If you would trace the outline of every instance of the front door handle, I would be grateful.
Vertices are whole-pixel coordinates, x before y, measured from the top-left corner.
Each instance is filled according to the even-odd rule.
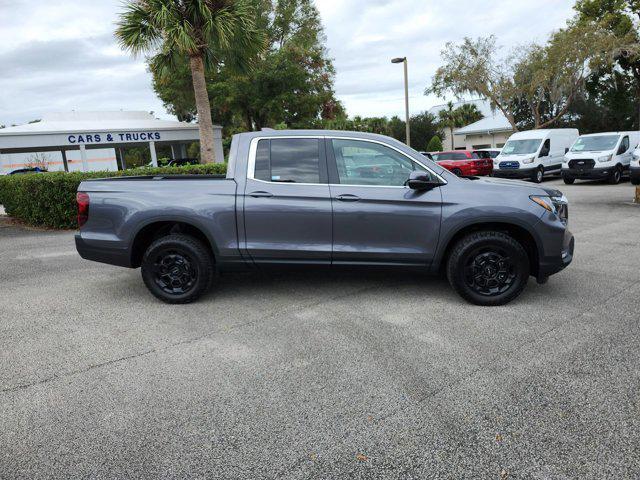
[[[269,192],[263,191],[257,191],[249,193],[249,196],[255,198],[268,198],[273,197],[273,194]]]
[[[355,202],[360,200],[360,197],[350,194],[343,194],[336,197],[337,200],[345,202]]]

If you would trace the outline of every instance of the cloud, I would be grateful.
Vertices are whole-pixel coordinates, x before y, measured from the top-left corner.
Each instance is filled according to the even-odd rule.
[[[390,58],[407,55],[409,62],[410,105],[413,114],[437,104],[443,100],[424,96],[423,92],[439,64],[441,50],[448,41],[459,42],[466,36],[473,37],[495,34],[504,50],[533,41],[544,41],[552,30],[562,27],[572,14],[573,0],[522,0],[515,2],[496,0],[479,1],[475,0],[396,0],[392,1],[350,0],[316,0],[325,25],[328,47],[336,68],[336,92],[351,114],[372,115],[404,115],[402,66],[390,64]]]
[[[439,63],[440,52],[447,41],[459,41],[466,36],[474,37],[495,34],[505,49],[536,40],[543,41],[551,31],[562,26],[572,13],[573,0],[524,0],[506,2],[502,0],[316,0],[326,29],[327,43],[337,71],[335,91],[351,115],[403,115],[403,79],[401,66],[390,64],[390,58],[408,56],[411,112],[423,111],[442,100],[424,96],[423,92]],[[104,109],[153,110],[163,116],[168,116],[152,89],[151,78],[142,58],[134,58],[120,50],[113,35],[118,13],[122,9],[120,0],[0,0],[0,124],[20,123],[39,117],[48,112],[63,110],[99,110]]]

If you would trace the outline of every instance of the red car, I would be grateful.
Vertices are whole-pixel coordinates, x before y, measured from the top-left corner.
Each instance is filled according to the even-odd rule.
[[[459,176],[481,176],[490,175],[493,170],[493,162],[489,152],[482,151],[456,150],[434,153],[432,154],[433,160],[446,169]]]

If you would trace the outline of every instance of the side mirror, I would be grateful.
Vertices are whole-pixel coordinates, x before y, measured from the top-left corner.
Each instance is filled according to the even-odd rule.
[[[567,146],[565,149],[565,153],[566,155],[569,151],[569,149]]]
[[[544,149],[540,151],[539,157],[545,157],[549,155],[549,150]]]
[[[433,180],[430,174],[426,172],[419,171],[411,172],[410,176],[406,183],[408,187],[414,190],[427,190],[432,189],[438,187],[442,184],[439,180]]]

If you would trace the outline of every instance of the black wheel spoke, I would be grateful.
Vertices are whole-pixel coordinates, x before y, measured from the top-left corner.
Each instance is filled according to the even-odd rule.
[[[513,259],[505,252],[498,248],[486,248],[478,249],[469,256],[465,266],[465,276],[467,284],[475,291],[480,294],[486,296],[493,296],[501,294],[508,290],[514,283],[516,276],[516,269]]]
[[[186,253],[174,250],[167,250],[158,253],[156,260],[152,265],[152,270],[155,282],[165,293],[173,295],[179,295],[187,293],[193,288],[197,281],[197,271],[194,267],[191,259]]]

